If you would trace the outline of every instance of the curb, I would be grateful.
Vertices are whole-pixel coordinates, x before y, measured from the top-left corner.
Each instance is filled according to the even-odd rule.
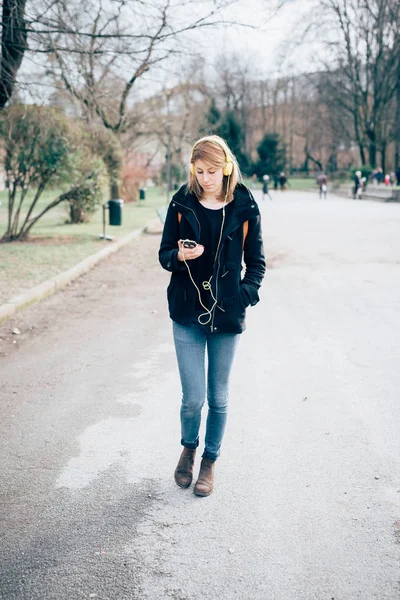
[[[0,324],[11,317],[16,313],[49,296],[68,285],[72,281],[76,279],[87,272],[103,259],[118,251],[122,247],[126,245],[146,231],[147,227],[136,230],[105,248],[83,260],[71,268],[34,287],[27,291],[15,296],[1,306],[0,304]]]

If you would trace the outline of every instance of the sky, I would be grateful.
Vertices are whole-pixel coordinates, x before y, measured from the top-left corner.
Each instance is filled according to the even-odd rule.
[[[211,60],[215,47],[228,54],[234,52],[243,57],[247,56],[260,72],[261,76],[277,73],[286,74],[294,71],[299,72],[307,71],[313,68],[309,46],[305,44],[300,47],[296,42],[301,34],[302,26],[310,18],[314,0],[289,0],[278,11],[276,0],[239,0],[230,9],[223,12],[224,18],[251,26],[247,27],[229,26],[224,28],[219,32],[218,39],[214,32],[210,31],[205,37],[209,39],[208,50]],[[205,51],[207,53],[207,44]]]
[[[237,0],[230,8],[218,14],[220,18],[232,24],[222,26],[191,31],[181,38],[185,57],[189,56],[190,52],[199,53],[204,59],[204,65],[211,78],[213,74],[213,67],[221,58],[221,54],[239,61],[241,65],[251,70],[251,78],[264,79],[313,71],[317,69],[316,52],[317,43],[299,45],[298,41],[304,25],[310,17],[315,0],[280,0],[285,4],[277,10],[277,0]],[[173,70],[169,64],[167,71],[154,69],[146,75],[136,88],[137,97],[141,99],[164,85],[177,83],[181,74],[181,58],[177,58],[176,66],[177,78],[174,83]],[[243,24],[237,26],[233,22]],[[191,19],[196,15],[190,14]]]

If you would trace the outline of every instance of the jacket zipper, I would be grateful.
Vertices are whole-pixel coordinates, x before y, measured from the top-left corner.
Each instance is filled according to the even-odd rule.
[[[220,266],[220,259],[222,252],[223,248],[223,244],[222,244],[219,251],[217,265],[216,277],[215,296],[216,300],[216,304],[214,308],[212,316],[212,320],[210,328],[211,332],[215,331],[214,330],[214,320],[218,299],[218,281]]]

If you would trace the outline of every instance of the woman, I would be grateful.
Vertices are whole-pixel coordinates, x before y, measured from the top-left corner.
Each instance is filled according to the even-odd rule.
[[[190,180],[173,196],[168,209],[159,254],[161,266],[172,273],[167,292],[170,316],[173,322],[173,334],[182,388],[181,427],[183,451],[175,471],[175,481],[181,487],[188,488],[192,483],[195,454],[198,445],[202,405],[207,394],[208,408],[205,441],[199,476],[193,491],[197,496],[207,496],[212,492],[214,483],[214,464],[219,455],[227,416],[228,382],[239,334],[245,329],[245,308],[259,301],[258,291],[265,273],[265,267],[259,209],[250,192],[242,183],[238,164],[225,142],[219,136],[208,136],[197,141],[193,147],[190,162]],[[247,267],[241,280],[242,257]],[[206,348],[208,361],[207,377],[205,371],[205,354]]]

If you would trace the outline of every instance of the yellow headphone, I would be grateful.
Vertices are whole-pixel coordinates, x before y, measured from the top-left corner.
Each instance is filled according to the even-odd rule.
[[[192,149],[190,163],[190,171],[192,175],[195,175],[195,170],[193,162],[192,163],[193,154],[196,148],[200,143],[209,141],[217,144],[221,147],[224,152],[226,161],[223,170],[223,176],[231,176],[233,169],[233,162],[228,148],[226,144],[222,139],[217,136],[207,136],[202,138],[195,143]]]

